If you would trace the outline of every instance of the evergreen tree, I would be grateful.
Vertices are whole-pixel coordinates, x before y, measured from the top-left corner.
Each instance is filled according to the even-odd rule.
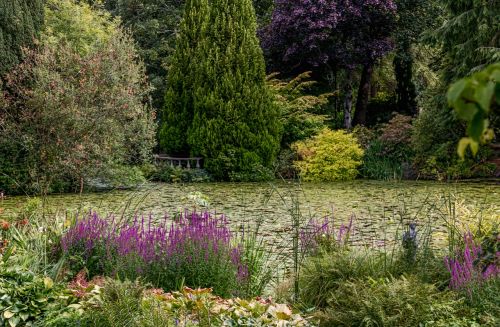
[[[119,16],[123,26],[130,31],[137,44],[139,54],[144,61],[149,81],[155,88],[152,94],[153,106],[159,110],[163,105],[166,86],[165,82],[168,70],[170,66],[170,59],[174,51],[175,40],[182,14],[185,0],[107,0],[103,1],[97,0],[86,0],[90,3],[96,6],[101,6],[108,10],[113,16]]]
[[[395,30],[395,43],[394,70],[397,83],[396,93],[399,112],[414,115],[417,113],[417,91],[413,76],[414,64],[415,59],[413,47],[418,43],[423,32],[437,27],[438,18],[442,13],[441,6],[434,0],[396,0],[397,10],[397,27]]]
[[[5,74],[9,69],[18,63],[22,52],[22,47],[31,45],[38,34],[43,23],[44,5],[44,0],[0,0],[0,76]]]
[[[488,155],[487,151],[481,152],[475,160],[458,161],[456,153],[456,144],[465,133],[465,128],[463,123],[459,121],[448,104],[445,97],[448,86],[456,80],[467,76],[489,64],[500,61],[500,40],[499,36],[500,24],[499,16],[500,10],[500,2],[492,0],[439,0],[446,12],[445,22],[441,27],[432,32],[431,39],[441,50],[440,84],[435,88],[428,91],[432,97],[425,105],[415,124],[415,140],[416,162],[421,171],[428,172],[429,176],[436,175],[443,177],[471,177],[475,171],[481,171],[479,163]],[[492,113],[490,126],[494,129],[498,129],[500,119]]]
[[[254,179],[253,173],[269,168],[273,162],[279,147],[279,139],[280,129],[277,110],[273,104],[272,96],[265,82],[265,68],[263,56],[256,34],[257,23],[251,0],[191,0],[186,2],[185,16],[182,23],[171,70],[169,74],[162,128],[160,134],[162,147],[169,153],[188,153],[205,157],[205,167],[219,179]]]
[[[434,36],[436,43],[442,47],[444,55],[443,80],[446,84],[453,82],[483,68],[487,65],[500,60],[500,39],[499,35],[500,27],[500,2],[496,0],[441,0],[447,12],[448,16],[444,24],[440,28],[435,31]]]

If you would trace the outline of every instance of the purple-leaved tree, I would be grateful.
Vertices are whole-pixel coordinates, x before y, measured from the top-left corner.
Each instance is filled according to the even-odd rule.
[[[393,0],[276,0],[274,13],[270,24],[261,31],[262,45],[274,70],[299,72],[309,70],[331,75],[344,70],[345,76],[343,88],[344,102],[344,120],[346,128],[350,128],[352,123],[351,111],[352,105],[354,71],[361,67],[362,71],[356,107],[356,119],[360,123],[364,122],[366,115],[366,107],[368,99],[368,92],[373,66],[376,60],[392,49],[393,45],[390,37],[395,25],[396,6]]]

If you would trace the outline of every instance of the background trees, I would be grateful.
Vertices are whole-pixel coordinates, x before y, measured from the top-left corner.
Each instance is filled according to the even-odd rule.
[[[166,87],[166,76],[171,64],[170,60],[175,47],[175,41],[183,11],[185,0],[108,0],[102,1],[87,0],[94,5],[108,10],[115,17],[119,17],[122,25],[126,30],[130,32],[137,46],[137,52],[144,62],[149,82],[154,88],[151,94],[153,106],[157,109],[163,108],[164,98]]]
[[[43,23],[44,15],[44,0],[0,0],[0,76],[4,75],[10,68],[18,63],[22,53],[22,47],[31,45],[37,37]]]
[[[430,36],[429,41],[440,49],[440,58],[437,64],[439,76],[439,85],[426,91],[429,96],[427,101],[423,103],[421,112],[415,123],[415,131],[414,146],[416,153],[415,161],[420,170],[431,176],[447,176],[451,175],[468,176],[482,169],[478,163],[484,162],[490,155],[487,148],[483,148],[475,160],[469,157],[464,161],[459,161],[456,152],[456,144],[465,133],[465,124],[459,122],[446,100],[445,96],[448,85],[458,79],[469,75],[489,64],[500,60],[500,38],[498,37],[500,4],[494,1],[485,0],[469,1],[455,1],[439,0],[445,11],[445,19],[443,24],[434,31],[427,31]],[[490,118],[493,129],[498,129],[499,121],[495,113]]]
[[[214,0],[209,3],[205,0],[194,0],[186,2],[186,10],[168,82],[162,126],[160,133],[163,148],[169,152],[187,152],[205,157],[205,166],[216,178],[238,180],[255,179],[260,170],[267,176],[267,170],[272,164],[279,149],[280,133],[277,108],[273,104],[273,98],[265,82],[265,69],[264,60],[256,34],[256,22],[254,8],[249,0]]]
[[[393,47],[390,38],[394,24],[396,6],[392,0],[382,1],[303,1],[299,0],[291,1],[277,0],[270,25],[262,32],[263,46],[270,59],[273,68],[295,72],[301,72],[305,70],[324,71],[329,75],[338,75],[341,70],[343,74],[344,118],[346,128],[350,128],[352,123],[353,80],[355,71],[358,67],[362,67],[362,80],[358,97],[359,119],[362,124],[364,112],[366,107],[367,87],[370,83],[371,73],[375,61],[389,51]]]

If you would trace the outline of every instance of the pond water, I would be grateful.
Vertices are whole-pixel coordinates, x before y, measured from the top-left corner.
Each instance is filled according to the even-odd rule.
[[[50,195],[44,201],[44,210],[51,214],[95,210],[104,215],[112,213],[131,219],[135,215],[150,215],[161,220],[166,214],[170,217],[183,210],[209,210],[225,214],[235,231],[258,229],[259,240],[265,243],[267,251],[280,256],[279,261],[290,262],[293,230],[292,212],[298,212],[301,224],[306,224],[309,219],[321,219],[326,216],[333,217],[335,225],[345,224],[353,217],[354,232],[350,239],[352,243],[365,246],[388,247],[399,239],[404,228],[410,222],[416,222],[419,235],[432,235],[433,244],[443,248],[446,232],[446,223],[457,217],[463,220],[474,220],[484,213],[491,219],[500,222],[500,182],[459,183],[417,182],[413,181],[391,182],[358,180],[350,182],[328,183],[305,183],[299,184],[291,182],[259,183],[158,184],[152,183],[133,191],[112,191],[103,193]],[[3,212],[0,216],[12,216],[28,202],[27,197],[12,197],[0,201]]]
[[[460,183],[417,182],[412,181],[390,182],[358,180],[350,182],[326,183],[305,183],[299,184],[290,182],[256,183],[159,184],[151,183],[133,191],[115,191],[78,195],[50,195],[45,201],[46,211],[53,212],[88,210],[92,209],[104,213],[124,214],[129,217],[137,213],[162,218],[166,214],[171,215],[183,208],[199,210],[206,208],[226,215],[235,230],[248,225],[255,227],[259,221],[259,233],[267,245],[277,250],[289,248],[292,228],[291,211],[298,202],[302,222],[306,221],[312,217],[320,218],[326,215],[332,215],[337,225],[347,222],[354,215],[354,231],[353,242],[374,245],[384,245],[404,224],[415,220],[419,226],[432,225],[436,232],[444,232],[445,219],[450,219],[450,211],[456,210],[459,214],[473,216],[482,211],[486,211],[500,222],[500,182]],[[4,208],[4,215],[11,215],[27,201],[25,197],[11,197],[0,202],[0,207]]]

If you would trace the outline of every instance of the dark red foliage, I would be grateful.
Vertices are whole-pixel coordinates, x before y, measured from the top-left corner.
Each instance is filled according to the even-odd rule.
[[[351,67],[372,62],[392,49],[393,45],[390,36],[395,24],[396,6],[393,0],[276,0],[275,10],[270,25],[261,31],[262,45],[271,62],[275,67],[299,70],[324,67],[339,68]]]

